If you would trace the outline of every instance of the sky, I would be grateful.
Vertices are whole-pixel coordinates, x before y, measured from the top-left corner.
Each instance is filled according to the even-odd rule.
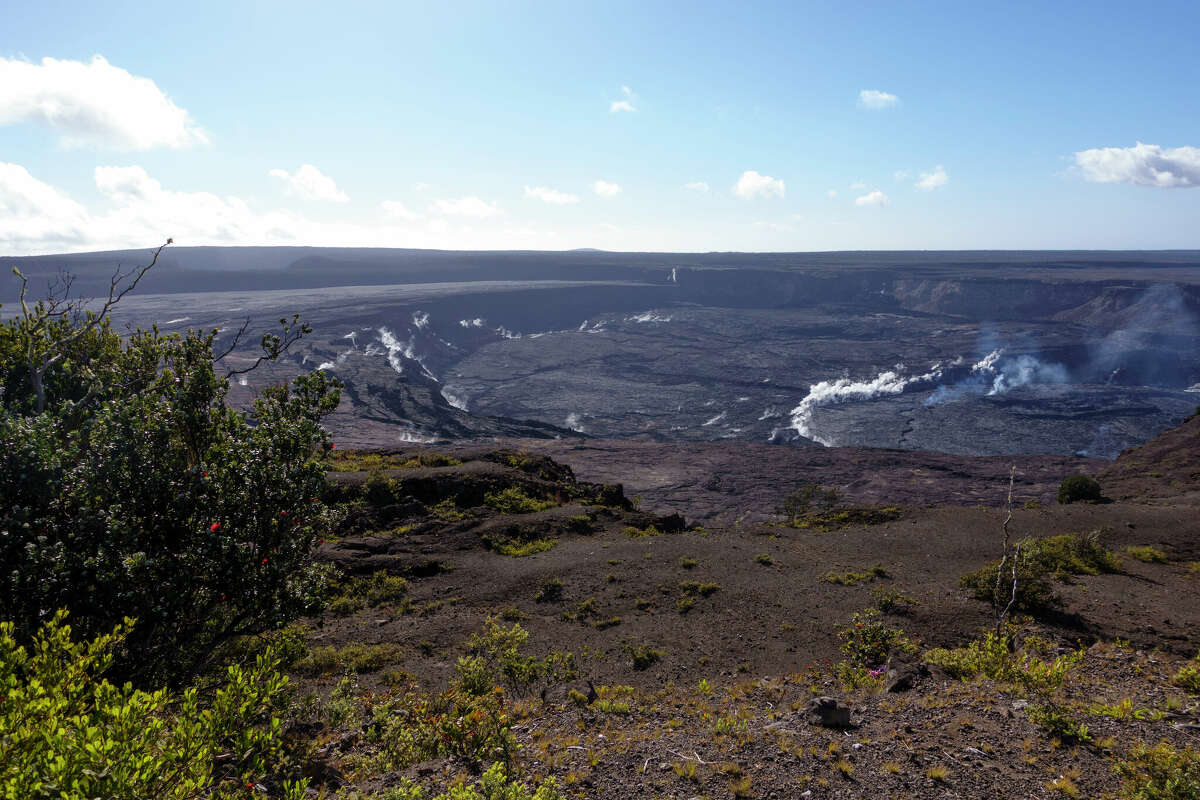
[[[903,249],[1200,249],[1200,63],[1193,46],[1200,10],[1196,2],[653,2],[322,2],[259,0],[172,3],[11,1],[0,10],[0,256],[153,246],[171,236],[180,245],[268,244],[558,250],[587,247],[631,251],[805,251]]]

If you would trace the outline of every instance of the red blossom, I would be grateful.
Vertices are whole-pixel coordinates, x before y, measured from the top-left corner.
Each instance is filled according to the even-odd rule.
[[[210,531],[215,532],[219,530],[221,526],[220,522],[215,522],[210,525]]]

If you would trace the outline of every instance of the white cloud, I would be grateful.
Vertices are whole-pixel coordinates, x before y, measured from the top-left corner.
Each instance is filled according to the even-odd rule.
[[[608,198],[614,197],[621,192],[621,187],[617,184],[607,182],[603,180],[596,180],[590,185],[593,191],[597,196]]]
[[[757,196],[768,197],[774,196],[782,198],[785,194],[785,184],[783,180],[760,174],[753,170],[746,170],[740,177],[734,187],[734,194],[745,199],[750,199]]]
[[[697,181],[684,184],[683,188],[689,190],[703,193],[707,193],[710,188],[707,182],[701,181]]]
[[[856,182],[847,187],[852,191],[859,191],[863,190],[867,188],[866,184],[862,182]]]
[[[754,221],[753,227],[760,230],[765,230],[773,232],[789,232],[794,231],[794,227],[787,223],[771,221]]]
[[[879,190],[873,190],[867,194],[856,198],[855,202],[856,206],[862,207],[875,206],[887,206],[890,201],[886,194]]]
[[[457,199],[445,200],[435,200],[429,208],[433,212],[446,215],[479,218],[484,218],[496,216],[502,213],[496,204],[486,202],[475,196],[470,196]]]
[[[207,135],[192,119],[189,113],[172,102],[152,80],[134,75],[97,55],[89,62],[44,58],[39,64],[0,57],[0,125],[33,123],[45,125],[58,133],[60,144],[67,148],[92,147],[122,150],[145,150],[158,147],[183,148],[209,143]]]
[[[1187,188],[1200,186],[1200,148],[1187,146],[1168,148],[1137,142],[1135,146],[1126,148],[1113,147],[1084,150],[1074,154],[1076,165],[1081,168],[1085,179],[1093,182],[1122,183],[1160,188]]]
[[[921,173],[918,180],[914,184],[916,188],[926,191],[930,191],[943,186],[948,182],[948,175],[942,165],[936,165],[931,172]]]
[[[401,204],[383,206],[388,219],[370,223],[331,221],[276,209],[257,209],[241,198],[200,191],[182,191],[166,188],[139,166],[101,166],[94,170],[94,182],[103,199],[93,207],[86,207],[57,188],[37,179],[21,165],[0,162],[0,255],[76,252],[156,246],[172,236],[179,245],[290,245],[470,249],[532,249],[561,248],[554,231],[514,226],[495,226],[484,220],[471,220],[473,227],[452,218],[424,218],[419,214],[400,215]],[[473,208],[474,202],[444,201],[448,207]],[[495,207],[469,197],[489,209]]]
[[[556,205],[562,205],[578,203],[580,198],[576,195],[563,192],[547,187],[536,187],[524,186],[524,198],[537,199],[549,204]]]
[[[282,169],[273,169],[268,172],[268,176],[280,179],[284,182],[287,194],[307,200],[346,203],[351,198],[338,188],[333,180],[311,164],[303,164],[293,175]]]
[[[410,221],[423,219],[424,215],[412,211],[406,207],[404,203],[397,201],[386,200],[381,203],[381,208],[386,215],[394,219],[408,220]]]
[[[907,180],[911,175],[910,170],[898,170],[893,173],[893,177],[896,181],[900,181]]]
[[[627,112],[631,113],[638,111],[631,102],[635,100],[635,94],[629,87],[623,85],[620,89],[625,98],[612,101],[610,105],[610,113]]]
[[[897,106],[901,102],[896,95],[877,90],[862,90],[859,94],[858,107],[869,110],[881,110]]]
[[[431,184],[424,182],[415,182],[412,186],[413,190],[420,192],[421,191],[425,191],[431,188]]]
[[[836,189],[831,189],[826,192],[827,197],[832,198],[836,197],[838,193]]]

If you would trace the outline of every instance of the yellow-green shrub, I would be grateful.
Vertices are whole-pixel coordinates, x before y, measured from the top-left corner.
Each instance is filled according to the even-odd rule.
[[[276,656],[269,650],[250,667],[229,666],[223,684],[208,696],[192,688],[177,695],[165,689],[149,691],[114,685],[103,677],[134,623],[129,620],[91,641],[73,642],[65,612],[59,612],[36,633],[29,648],[17,644],[12,622],[0,622],[0,796],[7,798],[55,797],[64,800],[90,800],[94,798],[150,798],[173,800],[250,798],[252,788],[264,775],[276,771],[282,756],[282,725],[275,714],[289,679],[278,671]],[[286,798],[304,798],[304,784],[287,784]],[[232,754],[218,763],[221,754]]]

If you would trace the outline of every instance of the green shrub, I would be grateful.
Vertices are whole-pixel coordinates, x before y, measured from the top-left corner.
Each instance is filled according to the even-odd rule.
[[[1007,628],[999,634],[988,630],[978,639],[971,641],[966,647],[951,649],[938,648],[926,652],[923,657],[926,662],[940,667],[953,677],[965,680],[981,676],[1005,683],[1024,693],[1047,698],[1063,687],[1068,677],[1082,660],[1083,651],[1078,650],[1049,661],[1041,659],[1028,652],[1014,653],[1011,646],[1012,628]]]
[[[639,671],[644,671],[660,661],[665,654],[646,643],[636,644],[631,641],[625,641],[623,647],[631,659],[632,669]]]
[[[1177,749],[1164,741],[1152,747],[1141,742],[1133,747],[1126,758],[1117,762],[1112,769],[1123,780],[1119,796],[1133,800],[1194,800],[1200,796],[1200,753],[1190,747]]]
[[[853,585],[857,583],[889,578],[889,573],[881,566],[875,565],[863,572],[827,573],[821,576],[820,581],[838,585]]]
[[[559,578],[555,577],[544,582],[534,597],[535,601],[540,603],[555,602],[562,599],[565,583]]]
[[[456,669],[459,675],[459,687],[472,694],[481,695],[501,684],[518,696],[527,694],[536,683],[543,682],[556,683],[573,679],[575,675],[574,655],[553,650],[543,659],[522,655],[521,650],[528,640],[530,634],[515,622],[509,629],[501,625],[493,618],[486,619],[482,633],[471,635],[468,641],[468,657],[460,658]]]
[[[1172,683],[1194,694],[1200,694],[1200,652],[1198,652],[1196,657],[1191,662],[1180,669],[1172,678]]]
[[[277,628],[319,607],[325,571],[313,563],[313,550],[330,529],[333,515],[320,501],[325,473],[317,458],[328,441],[319,421],[338,405],[339,388],[319,371],[300,376],[288,385],[263,387],[250,412],[235,411],[225,403],[229,384],[213,364],[217,331],[171,334],[139,330],[123,340],[104,318],[60,314],[63,306],[37,304],[0,325],[0,568],[0,603],[19,641],[28,641],[56,609],[69,608],[73,625],[86,638],[109,632],[127,616],[138,620],[110,669],[113,676],[146,685],[183,684],[229,639]],[[279,336],[263,336],[264,359],[274,359],[307,329],[294,317]]]
[[[880,613],[877,609],[871,608],[853,614],[850,625],[838,632],[839,638],[843,640],[841,648],[851,666],[858,667],[874,667],[886,664],[891,653],[897,651],[912,652],[916,648],[901,630],[888,627],[880,618]]]
[[[892,614],[901,615],[906,614],[919,603],[912,597],[900,591],[883,586],[876,586],[871,589],[871,596],[875,603],[875,607],[883,614]]]
[[[1163,552],[1151,546],[1128,546],[1126,552],[1133,558],[1144,563],[1167,563],[1167,557]]]
[[[519,487],[511,486],[501,491],[486,493],[484,500],[484,504],[504,514],[519,514],[543,511],[556,506],[553,501],[540,500],[529,496]]]
[[[1122,572],[1118,557],[1101,544],[1098,531],[1087,534],[1066,534],[1040,539],[1028,539],[1021,542],[1016,576],[1017,586],[1015,610],[1036,611],[1056,607],[1062,603],[1050,579],[1069,581],[1073,575]],[[975,599],[998,603],[1003,608],[1012,596],[1012,561],[1004,564],[999,587],[1000,596],[995,598],[997,572],[1001,562],[994,562],[960,579],[960,586],[971,590]]]
[[[312,648],[308,655],[295,663],[294,668],[298,673],[311,676],[325,676],[348,672],[357,673],[373,672],[398,661],[402,654],[401,647],[391,643],[370,644],[359,642],[352,642],[340,647],[330,645]]]
[[[693,596],[708,597],[722,589],[717,582],[706,582],[691,580],[679,582],[679,589],[686,595]]]
[[[814,513],[828,512],[836,506],[840,499],[839,489],[833,488],[827,490],[815,484],[807,484],[796,489],[786,496],[781,506],[777,509],[777,513],[785,517],[789,526],[797,527],[804,517]]]
[[[1053,737],[1067,744],[1076,744],[1090,742],[1092,738],[1089,730],[1086,725],[1078,722],[1072,714],[1061,706],[1052,704],[1030,705],[1027,710],[1028,719],[1044,729]]]
[[[518,781],[510,779],[502,763],[497,762],[484,772],[479,781],[473,784],[458,784],[448,792],[436,795],[432,800],[564,800],[553,777],[547,778],[533,790]],[[405,778],[401,778],[400,785],[389,790],[386,794],[373,796],[372,800],[425,800],[427,794],[421,787]]]
[[[1076,474],[1068,477],[1061,482],[1057,495],[1057,501],[1061,504],[1068,504],[1080,502],[1093,503],[1101,502],[1103,498],[1100,485],[1095,479],[1083,474]]]
[[[0,796],[8,798],[158,798],[180,800],[251,798],[255,792],[246,788],[272,773],[278,774],[283,759],[282,727],[277,713],[286,697],[287,678],[278,671],[275,655],[268,650],[251,667],[229,666],[218,689],[203,695],[193,688],[176,695],[166,690],[147,691],[111,684],[103,675],[128,638],[132,624],[129,620],[90,641],[72,642],[65,612],[59,612],[34,634],[31,649],[17,643],[12,622],[0,622]],[[304,783],[286,783],[283,796],[291,800],[305,797]]]
[[[380,570],[367,577],[353,576],[338,582],[334,587],[336,595],[329,603],[327,610],[335,615],[348,615],[369,607],[373,608],[387,603],[398,605],[402,614],[411,611],[411,603],[407,597],[407,580]]]

